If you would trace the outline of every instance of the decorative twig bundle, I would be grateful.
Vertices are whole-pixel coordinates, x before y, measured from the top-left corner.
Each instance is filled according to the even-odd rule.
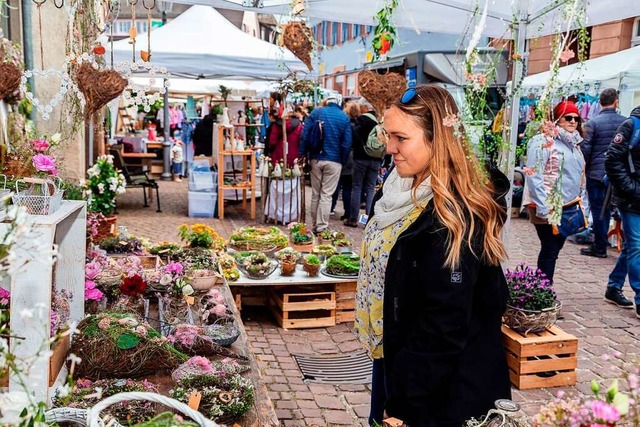
[[[380,118],[386,109],[400,98],[406,90],[406,78],[400,74],[391,72],[386,74],[378,74],[377,72],[369,70],[363,70],[358,74],[359,90],[363,97],[371,103],[374,108],[377,115]]]
[[[19,68],[15,65],[11,63],[0,63],[0,100],[14,93],[19,88],[20,84],[21,72]]]
[[[310,29],[302,22],[290,22],[283,27],[283,43],[289,50],[307,66],[310,71],[314,69],[311,62],[311,53],[313,49],[312,41],[313,35]]]
[[[86,101],[85,116],[89,117],[112,100],[119,96],[124,90],[128,83],[117,71],[111,69],[102,71],[94,68],[90,63],[84,62],[78,67],[76,75],[77,83],[78,87],[83,94]]]

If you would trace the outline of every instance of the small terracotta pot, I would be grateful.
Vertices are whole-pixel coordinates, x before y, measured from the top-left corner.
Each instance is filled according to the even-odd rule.
[[[314,277],[318,276],[320,265],[316,265],[305,263],[303,266],[303,270],[307,272],[309,277]]]
[[[295,273],[296,267],[296,263],[282,263],[280,264],[281,270],[281,276],[291,276]]]

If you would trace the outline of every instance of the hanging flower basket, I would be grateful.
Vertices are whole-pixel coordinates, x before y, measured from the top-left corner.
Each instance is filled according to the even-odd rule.
[[[363,70],[358,75],[359,91],[364,98],[371,103],[374,108],[377,115],[381,117],[384,111],[395,102],[399,100],[405,91],[407,83],[405,77],[398,73],[394,73],[380,74],[375,71],[369,70]]]
[[[34,178],[16,179],[16,191],[12,198],[13,205],[24,207],[27,213],[33,215],[51,215],[59,209],[62,199],[64,191],[50,179]]]
[[[11,63],[0,63],[0,100],[12,94],[18,90],[20,85],[21,73],[20,69],[15,65]]]
[[[78,87],[86,99],[85,116],[89,117],[112,100],[118,97],[123,91],[128,83],[121,74],[114,70],[99,70],[95,68],[88,62],[83,62],[77,69],[76,77]]]
[[[516,308],[508,305],[503,317],[503,323],[513,330],[526,334],[532,332],[541,332],[555,324],[562,307],[561,301],[556,301],[553,307],[542,310],[529,310]]]
[[[311,61],[311,53],[313,49],[312,40],[314,35],[304,22],[290,22],[283,27],[283,44],[286,47],[312,71],[313,67]]]

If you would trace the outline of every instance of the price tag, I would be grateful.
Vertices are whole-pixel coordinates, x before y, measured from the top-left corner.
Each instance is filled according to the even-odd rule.
[[[184,298],[187,304],[189,305],[193,305],[195,302],[195,301],[194,297],[190,296],[185,296]]]
[[[200,392],[194,391],[194,393],[193,391],[189,397],[188,404],[190,408],[197,411],[199,407],[201,400],[202,396]]]

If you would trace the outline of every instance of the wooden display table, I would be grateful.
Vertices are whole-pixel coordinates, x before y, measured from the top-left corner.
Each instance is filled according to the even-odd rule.
[[[238,305],[254,305],[269,306],[281,326],[286,329],[330,326],[340,323],[353,321],[355,316],[355,295],[357,279],[353,278],[342,279],[325,276],[321,273],[316,277],[308,277],[307,273],[302,270],[302,266],[298,265],[293,276],[281,276],[278,269],[264,280],[257,280],[251,279],[242,274],[238,281],[229,283]]]

